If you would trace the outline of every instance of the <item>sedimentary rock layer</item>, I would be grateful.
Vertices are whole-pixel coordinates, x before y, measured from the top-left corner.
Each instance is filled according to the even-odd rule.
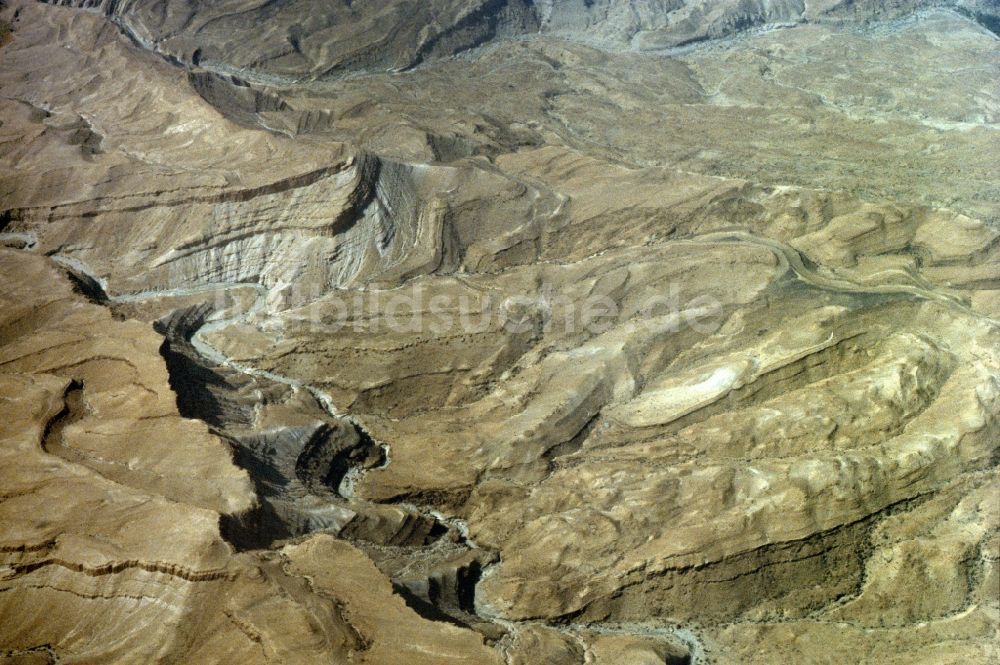
[[[996,11],[990,2],[471,2],[8,2],[0,12],[13,31],[0,37],[0,427],[0,657],[12,662],[547,663],[989,663],[999,658],[1000,224]]]

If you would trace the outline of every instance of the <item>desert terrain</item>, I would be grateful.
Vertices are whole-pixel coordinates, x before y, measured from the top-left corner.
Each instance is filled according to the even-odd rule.
[[[3,0],[0,13],[0,663],[319,663],[387,665],[984,664],[1000,661],[1000,4],[989,0]]]

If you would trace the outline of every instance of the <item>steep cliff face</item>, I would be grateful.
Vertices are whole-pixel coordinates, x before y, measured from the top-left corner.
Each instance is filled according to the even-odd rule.
[[[320,662],[388,664],[991,663],[999,658],[1000,225],[995,2],[600,1],[275,2],[163,0],[46,3],[10,0],[0,11],[12,32],[0,35],[0,278],[0,660],[7,662]]]

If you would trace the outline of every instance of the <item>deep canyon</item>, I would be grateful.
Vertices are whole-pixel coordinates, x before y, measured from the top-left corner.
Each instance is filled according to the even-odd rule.
[[[983,664],[1000,662],[1000,2],[979,0],[3,0],[0,13],[0,663],[364,663],[376,665]]]

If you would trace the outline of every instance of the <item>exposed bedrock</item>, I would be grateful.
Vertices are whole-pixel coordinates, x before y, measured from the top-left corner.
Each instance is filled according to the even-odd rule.
[[[310,337],[307,319],[291,310],[278,353],[259,347],[256,356],[246,352],[261,340],[235,328],[212,334],[213,343],[270,370],[313,377],[390,447],[392,464],[366,474],[356,488],[368,497],[425,501],[467,517],[473,539],[504,554],[477,586],[478,612],[496,618],[625,621],[655,617],[723,622],[770,616],[771,606],[806,619],[848,596],[862,584],[871,530],[892,515],[908,511],[956,477],[990,468],[996,461],[997,368],[995,323],[981,321],[958,300],[943,298],[912,283],[859,285],[813,273],[794,250],[749,243],[737,250],[717,233],[672,249],[649,250],[648,265],[630,254],[627,265],[613,251],[569,265],[508,270],[500,276],[427,278],[427,295],[446,295],[480,317],[483,301],[472,296],[480,278],[503,294],[525,293],[525,284],[567,285],[549,295],[553,302],[579,302],[582,294],[609,296],[623,307],[605,332],[545,327],[545,321],[563,322],[566,312],[528,302],[526,335],[494,324],[476,335],[400,333],[398,346],[383,329],[381,353],[369,355],[373,311],[353,311],[347,320],[362,327],[321,341]],[[671,279],[721,304],[713,335],[644,326],[629,305]],[[488,393],[470,386],[456,395],[454,380],[443,381],[437,401],[434,382],[422,382],[424,401],[412,403],[411,375],[442,373],[495,376]],[[464,364],[498,345],[521,347],[500,366]],[[739,283],[714,280],[721,260],[741,255],[743,278]],[[371,381],[376,392],[356,392],[357,381]],[[392,368],[398,378],[380,377],[378,367]],[[424,445],[428,431],[435,431],[434,446]],[[767,322],[784,321],[779,331]]]
[[[316,535],[273,550],[236,554],[225,539],[228,524],[252,516],[258,501],[247,473],[233,464],[226,442],[202,423],[179,415],[158,348],[163,342],[145,323],[115,319],[107,307],[86,302],[51,260],[3,249],[0,264],[6,286],[0,318],[0,452],[4,491],[0,501],[2,576],[0,649],[4,658],[20,663],[36,656],[101,663],[181,659],[196,661],[237,658],[245,662],[293,662],[428,663],[501,663],[475,632],[420,617],[395,593],[388,578],[358,548],[328,535]],[[272,466],[296,470],[304,487],[337,479],[337,456],[326,451],[345,449],[328,425],[320,436],[272,438],[274,445],[289,444],[294,458]],[[443,590],[454,575],[442,564],[429,573]],[[200,637],[178,642],[174,630]],[[304,405],[283,414],[309,414]],[[33,288],[44,281],[44,294]]]
[[[138,44],[175,61],[223,72],[254,74],[263,82],[320,79],[350,72],[410,68],[432,59],[453,55],[508,38],[542,33],[611,49],[655,50],[738,34],[752,28],[809,21],[891,20],[928,7],[956,8],[995,30],[997,9],[989,0],[906,0],[889,5],[876,1],[830,0],[808,3],[797,0],[628,0],[478,0],[462,3],[454,0],[406,1],[383,3],[320,2],[305,0],[284,3],[252,2],[205,3],[200,0],[49,0],[52,4],[91,9],[106,13]]]
[[[780,306],[796,333],[754,340],[770,351],[763,355],[729,346],[775,314],[775,298],[733,318],[719,331],[731,339],[720,348],[698,344],[673,350],[668,379],[641,354],[659,352],[659,340],[636,338],[619,347],[628,325],[581,346],[580,354],[552,352],[536,367],[516,362],[494,395],[440,410],[401,412],[401,420],[363,419],[379,438],[391,442],[392,465],[367,473],[358,489],[371,496],[408,496],[466,515],[476,541],[503,550],[504,560],[479,583],[480,611],[510,618],[562,617],[625,620],[656,616],[733,620],[772,602],[804,616],[843,595],[859,583],[867,530],[885,516],[946,485],[954,475],[991,467],[996,461],[996,333],[936,304],[832,302],[819,316],[794,312],[813,308],[820,293],[806,292]],[[574,365],[584,352],[592,360],[608,357],[592,381]],[[907,319],[921,332],[877,333],[883,322]],[[504,406],[520,394],[532,395],[527,409]],[[803,585],[824,590],[798,597],[787,589]],[[438,432],[433,449],[421,445],[429,427]],[[865,417],[850,418],[851,402],[864,409]],[[641,376],[628,375],[629,364],[646,369]],[[747,597],[749,607],[731,601]]]
[[[84,261],[122,293],[186,289],[212,284],[259,284],[273,291],[275,297],[296,305],[330,290],[373,283],[392,285],[422,274],[467,269],[495,269],[534,258],[517,245],[533,241],[539,222],[558,208],[558,197],[493,171],[471,165],[439,166],[400,163],[365,154],[345,157],[343,162],[251,188],[221,187],[202,194],[171,191],[127,194],[56,206],[28,206],[5,211],[7,232],[32,234],[39,251],[55,252]],[[479,223],[482,218],[506,219],[506,223],[485,228]],[[130,221],[138,214],[146,221],[141,231]],[[116,247],[132,247],[128,254],[116,254]]]
[[[263,505],[252,513],[224,521],[224,535],[241,548],[264,548],[274,541],[324,530],[383,544],[422,544],[442,535],[435,519],[404,508],[368,506],[341,494],[340,488],[351,470],[381,463],[383,454],[378,445],[347,420],[331,417],[315,396],[303,387],[252,376],[231,367],[215,364],[201,354],[191,340],[210,318],[226,314],[212,311],[207,305],[179,309],[155,324],[165,338],[161,351],[169,371],[171,386],[178,394],[178,407],[182,415],[206,421],[234,447],[236,463],[248,471]]]
[[[750,663],[983,664],[999,660],[1000,214],[996,35],[983,27],[995,2],[416,1],[412,2],[38,2],[7,0],[0,16],[0,156],[0,659],[58,661],[569,665]]]
[[[222,516],[221,535],[240,550],[274,547],[274,542],[321,532],[335,534],[358,545],[392,581],[411,607],[426,617],[468,625],[483,623],[474,615],[473,590],[483,567],[496,560],[494,553],[470,547],[457,527],[442,521],[442,517],[410,505],[380,505],[354,499],[350,477],[363,473],[364,469],[386,463],[383,450],[352,422],[323,413],[324,406],[307,389],[261,376],[250,376],[229,366],[213,364],[191,341],[212,319],[229,313],[212,311],[207,304],[177,310],[155,324],[165,339],[162,349],[181,414],[211,423],[234,449],[234,462],[249,473],[261,505],[246,514]],[[51,430],[59,432],[76,412],[70,407]]]

